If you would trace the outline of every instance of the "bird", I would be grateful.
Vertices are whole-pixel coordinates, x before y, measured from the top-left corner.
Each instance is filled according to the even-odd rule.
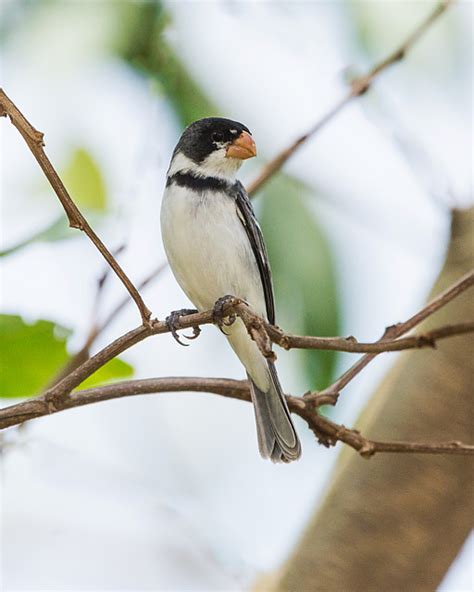
[[[249,129],[241,123],[226,118],[210,117],[192,122],[183,132],[173,152],[167,175],[160,213],[162,240],[171,269],[179,285],[198,311],[215,310],[226,297],[233,296],[246,302],[270,324],[275,324],[275,307],[271,272],[265,243],[247,192],[236,176],[244,160],[256,156],[256,145]],[[294,461],[300,457],[301,447],[278,377],[274,362],[265,357],[251,338],[242,320],[238,317],[224,329],[229,343],[245,368],[249,381],[256,422],[258,446],[261,456],[276,463]],[[186,309],[173,312],[168,318],[172,331],[179,316],[197,311]]]

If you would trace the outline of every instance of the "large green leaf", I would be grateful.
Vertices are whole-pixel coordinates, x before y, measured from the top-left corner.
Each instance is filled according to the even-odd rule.
[[[78,206],[101,213],[105,212],[107,204],[106,187],[100,168],[92,156],[85,148],[78,146],[73,150],[69,161],[62,171],[60,175],[66,187],[72,198]]]
[[[2,336],[0,343],[0,397],[27,397],[40,393],[57,374],[70,358],[66,348],[67,339],[71,331],[50,321],[44,320],[39,320],[31,324],[26,323],[20,316],[1,314],[0,319],[0,332]],[[131,376],[133,372],[133,368],[120,359],[114,359],[107,364],[84,382],[81,388],[85,388],[120,378]]]
[[[273,276],[277,309],[277,322],[289,332],[310,335],[330,336],[339,334],[339,311],[335,273],[332,257],[326,238],[313,213],[308,207],[309,191],[301,184],[283,175],[279,175],[269,183],[264,193],[260,219],[268,250]],[[300,354],[304,366],[307,379],[307,388],[321,388],[332,382],[337,352],[306,350],[302,350]]]

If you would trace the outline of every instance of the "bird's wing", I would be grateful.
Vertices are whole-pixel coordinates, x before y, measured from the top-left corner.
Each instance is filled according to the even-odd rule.
[[[271,272],[266,248],[261,230],[255,217],[254,211],[247,193],[241,183],[237,182],[233,188],[233,193],[236,203],[238,216],[241,221],[250,242],[258,267],[264,293],[268,320],[270,324],[275,324],[275,311]]]

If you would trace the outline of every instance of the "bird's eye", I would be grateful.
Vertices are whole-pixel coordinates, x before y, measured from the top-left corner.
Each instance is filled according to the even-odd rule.
[[[214,132],[211,137],[213,142],[222,142],[224,141],[224,137],[223,133],[219,132]]]

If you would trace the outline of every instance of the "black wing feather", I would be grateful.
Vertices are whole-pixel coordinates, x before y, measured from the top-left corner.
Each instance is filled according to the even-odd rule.
[[[249,198],[243,186],[240,182],[236,182],[232,192],[235,199],[239,216],[249,239],[258,267],[264,292],[267,314],[267,318],[270,324],[275,324],[275,311],[273,290],[271,272],[267,252],[262,233],[257,221]]]

